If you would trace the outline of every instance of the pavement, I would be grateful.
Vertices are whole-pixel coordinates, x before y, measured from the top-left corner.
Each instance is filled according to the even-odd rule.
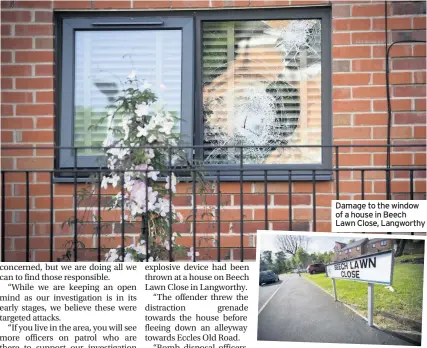
[[[384,344],[389,345],[420,345],[420,343],[400,335],[369,327],[366,321],[340,302],[335,302],[333,297],[324,292],[308,280],[295,274],[280,275],[280,282],[273,284],[260,286],[259,293],[258,340],[267,341],[315,342],[324,343]]]

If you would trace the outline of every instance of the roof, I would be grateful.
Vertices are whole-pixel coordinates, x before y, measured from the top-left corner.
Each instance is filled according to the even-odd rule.
[[[341,242],[335,241],[334,251],[335,250],[342,250],[346,245],[346,244]]]
[[[368,240],[368,238],[364,238],[364,239],[359,240],[352,243],[348,244],[343,248],[340,250],[343,250],[357,247],[367,242]]]
[[[386,238],[377,238],[373,239],[370,239],[369,242],[372,243],[379,242],[385,240],[389,240]]]

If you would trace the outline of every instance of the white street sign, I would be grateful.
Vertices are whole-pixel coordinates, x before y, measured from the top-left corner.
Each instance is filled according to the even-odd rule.
[[[392,285],[392,280],[393,266],[394,262],[392,249],[387,251],[366,255],[355,258],[339,261],[329,265],[327,265],[326,270],[327,277],[335,279],[342,279],[387,285]]]

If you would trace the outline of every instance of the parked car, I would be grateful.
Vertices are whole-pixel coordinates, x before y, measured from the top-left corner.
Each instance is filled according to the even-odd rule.
[[[324,264],[316,263],[318,264],[310,264],[307,268],[307,272],[310,274],[322,273],[326,272],[326,268]]]
[[[279,281],[279,276],[275,273],[273,271],[269,271],[269,270],[267,271],[262,271],[260,272],[259,285],[265,284],[274,283]]]

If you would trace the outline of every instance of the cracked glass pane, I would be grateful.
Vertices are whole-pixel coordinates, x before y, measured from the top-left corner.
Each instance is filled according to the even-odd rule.
[[[295,148],[290,145],[321,145],[321,20],[267,20],[265,21],[247,21],[203,22],[203,100],[204,122],[204,144],[209,146],[204,153],[204,162],[212,164],[235,164],[241,161],[241,151],[232,146],[243,146],[243,164],[270,164],[321,163],[321,148]]]

